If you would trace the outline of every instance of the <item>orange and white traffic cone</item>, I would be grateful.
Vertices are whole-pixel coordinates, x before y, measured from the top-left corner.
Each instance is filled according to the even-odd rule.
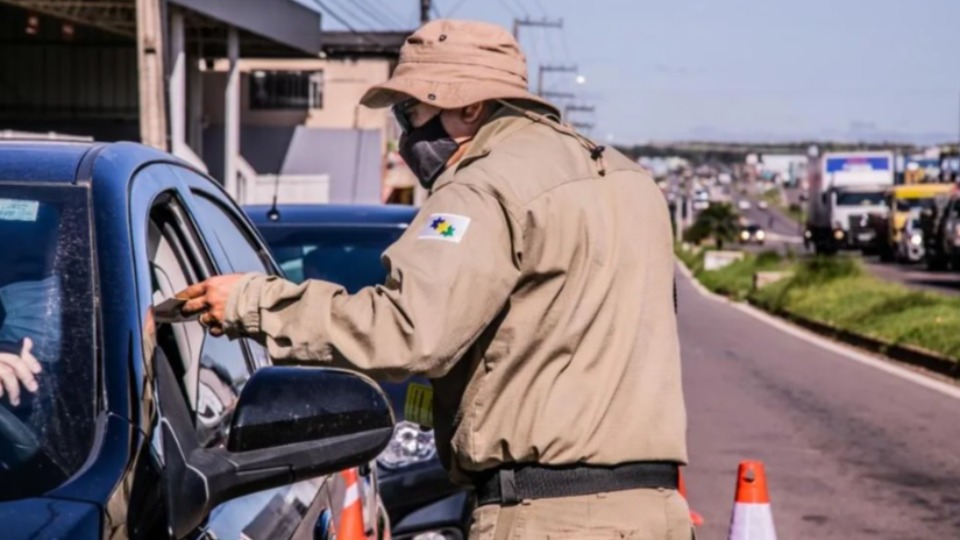
[[[686,493],[686,488],[684,478],[683,478],[682,469],[678,474],[678,491],[682,498],[688,501]],[[690,516],[692,524],[696,527],[703,525],[704,519],[701,514],[698,513],[691,508],[690,511]]]
[[[349,469],[341,473],[346,485],[346,490],[337,535],[337,540],[366,540],[363,514],[359,488],[359,481],[357,469]]]
[[[756,461],[744,461],[739,464],[737,487],[734,506],[728,540],[776,540],[776,536],[764,467],[762,462]]]

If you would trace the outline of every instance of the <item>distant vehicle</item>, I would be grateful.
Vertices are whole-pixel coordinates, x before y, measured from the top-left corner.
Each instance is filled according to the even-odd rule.
[[[875,240],[882,260],[891,261],[896,257],[903,230],[908,220],[912,217],[920,217],[924,211],[931,210],[936,206],[935,199],[949,194],[956,189],[953,184],[914,184],[895,186],[889,189],[885,197],[887,208],[886,219],[874,219]]]
[[[759,200],[757,204],[759,209],[763,210],[767,210],[769,206],[768,202],[765,200]]]
[[[906,223],[898,245],[897,256],[898,261],[905,263],[918,263],[924,258],[924,239],[919,217],[911,217]]]
[[[809,193],[807,219],[805,236],[818,253],[834,253],[840,249],[861,248],[871,245],[874,240],[873,236],[857,228],[865,228],[868,223],[867,214],[882,214],[887,211],[883,201],[884,191],[894,184],[894,155],[890,152],[845,152],[811,156],[807,169]]]
[[[739,239],[741,244],[751,244],[762,245],[765,243],[766,233],[760,225],[756,224],[747,224],[740,230]]]
[[[740,199],[737,204],[738,204],[738,208],[741,210],[747,210],[751,209],[752,206],[750,201],[746,199]]]
[[[931,270],[942,270],[948,268],[955,270],[960,270],[960,193],[954,192],[948,196],[935,198],[935,204],[925,211],[921,211],[921,223],[923,224],[926,266]]]
[[[418,211],[415,207],[396,205],[280,205],[274,214],[269,206],[248,206],[244,209],[260,230],[288,279],[298,283],[308,279],[322,279],[343,285],[348,292],[383,283],[386,273],[381,263],[381,254],[402,235]],[[405,417],[406,401],[412,384],[430,386],[427,380],[417,377],[402,383],[380,383],[392,402],[398,421],[392,442],[377,460],[380,493],[390,519],[392,536],[395,540],[428,539],[462,539],[467,537],[472,506],[471,498],[465,490],[453,484],[438,457],[433,430],[422,428]]]
[[[710,204],[710,195],[706,189],[702,189],[702,188],[695,191],[692,205],[694,209],[699,211],[709,208]]]

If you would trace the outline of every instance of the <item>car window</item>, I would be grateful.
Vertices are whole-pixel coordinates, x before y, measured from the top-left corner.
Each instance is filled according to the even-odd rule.
[[[343,285],[351,294],[366,286],[383,283],[387,273],[380,260],[385,250],[403,235],[404,229],[400,227],[380,227],[334,226],[320,227],[286,226],[264,227],[262,232],[275,258],[289,280],[299,283],[306,279],[320,279]]]
[[[210,231],[208,240],[218,242],[229,261],[234,272],[254,272],[267,273],[269,266],[265,261],[256,241],[245,233],[245,228],[222,205],[201,192],[194,192],[194,199],[206,225],[204,231]]]
[[[192,413],[195,426],[202,445],[213,446],[224,442],[235,402],[252,371],[241,343],[207,334],[197,321],[157,325],[157,343],[169,360],[181,383],[181,389]],[[162,301],[191,284],[200,280],[209,267],[202,258],[196,232],[185,216],[183,208],[175,199],[153,207],[150,218],[149,237],[151,273],[155,303]]]
[[[0,182],[0,312],[0,354],[22,359],[26,347],[41,366],[35,393],[23,389],[15,403],[6,391],[0,398],[0,501],[37,496],[59,485],[79,470],[87,459],[95,437],[96,391],[96,372],[94,282],[88,187]]]

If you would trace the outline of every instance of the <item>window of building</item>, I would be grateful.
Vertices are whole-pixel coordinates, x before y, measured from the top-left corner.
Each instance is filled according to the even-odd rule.
[[[255,70],[250,75],[250,109],[294,109],[298,110],[319,109],[323,107],[323,71],[277,71]]]

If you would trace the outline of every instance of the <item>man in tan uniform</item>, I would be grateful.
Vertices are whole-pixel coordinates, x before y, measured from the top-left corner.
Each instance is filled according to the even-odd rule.
[[[384,379],[421,374],[433,379],[435,428],[441,457],[456,481],[475,485],[478,501],[470,538],[612,538],[689,539],[691,528],[686,504],[676,491],[677,465],[686,462],[685,420],[673,292],[672,234],[666,203],[651,178],[622,154],[599,147],[557,122],[558,110],[527,91],[526,62],[515,39],[499,26],[444,20],[428,23],[406,41],[394,77],[368,91],[362,102],[369,107],[392,106],[404,131],[401,154],[431,193],[408,232],[382,256],[388,273],[385,284],[349,295],[337,284],[314,280],[300,285],[264,275],[223,276],[190,287],[187,311],[204,311],[200,319],[213,333],[254,337],[265,344],[274,358],[353,368]]]

